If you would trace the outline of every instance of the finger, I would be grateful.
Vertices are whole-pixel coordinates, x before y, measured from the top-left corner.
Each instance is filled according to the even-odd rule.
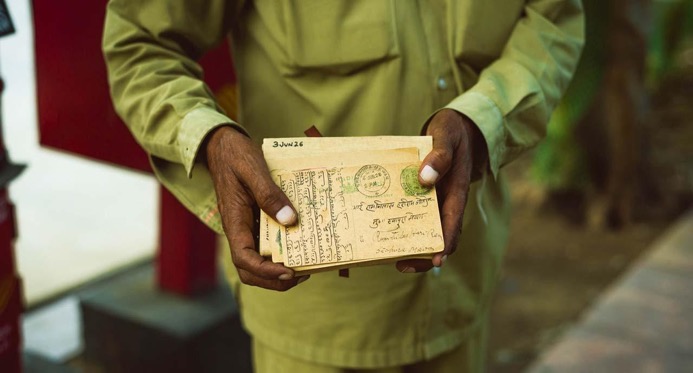
[[[256,249],[255,221],[252,200],[240,183],[234,176],[226,177],[227,187],[223,190],[218,190],[219,204],[224,229],[230,245],[233,263],[237,268],[249,271],[260,277],[273,280],[280,279],[289,279],[294,277],[293,271],[280,264],[275,263],[260,256]]]
[[[294,278],[294,271],[280,263],[275,263],[271,261],[271,259],[260,256],[256,250],[248,247],[244,247],[236,249],[232,248],[232,259],[234,264],[237,268],[246,270],[262,278],[270,280],[286,280]]]
[[[445,195],[445,199],[442,205],[441,212],[441,219],[444,241],[444,251],[433,256],[432,264],[437,267],[441,266],[448,259],[446,258],[455,251],[463,220],[464,210],[467,202],[468,190],[468,184],[465,184],[461,177],[454,175],[458,180],[451,180],[451,184]]]
[[[446,126],[439,125],[432,123],[428,129],[428,134],[433,137],[433,146],[431,151],[424,159],[419,169],[419,182],[424,186],[431,187],[439,180],[443,178],[447,173],[451,166],[454,155],[456,140],[455,136],[453,136],[445,130]]]
[[[247,271],[238,269],[239,277],[244,284],[252,286],[256,286],[271,290],[280,291],[286,291],[309,279],[309,275],[297,277],[287,280],[271,280],[265,279]]]
[[[403,273],[412,273],[425,272],[433,268],[433,264],[431,260],[421,259],[406,259],[408,260],[397,261],[396,266],[397,270]]]
[[[254,224],[251,207],[232,205],[228,212],[231,217],[227,235],[231,248],[232,259],[235,266],[240,270],[244,270],[249,272],[256,276],[269,280],[287,280],[294,277],[294,271],[278,263],[274,263],[270,260],[259,255],[255,245],[255,237],[253,233],[253,228]]]
[[[266,213],[282,225],[294,225],[297,221],[297,215],[289,199],[274,182],[271,177],[264,157],[260,149],[248,139],[243,136],[239,140],[243,143],[238,145],[235,153],[234,172],[252,195],[260,208]]]

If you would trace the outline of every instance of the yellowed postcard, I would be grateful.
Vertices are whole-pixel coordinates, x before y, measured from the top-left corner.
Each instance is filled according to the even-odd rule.
[[[263,148],[268,165],[275,181],[291,200],[299,215],[299,223],[293,227],[283,227],[263,213],[261,219],[260,251],[264,255],[272,255],[273,261],[280,262],[299,271],[315,269],[406,257],[428,257],[444,248],[435,190],[421,187],[418,183],[417,174],[420,161],[431,149],[431,137],[368,137],[364,138],[324,138],[266,139]]]
[[[443,250],[443,240],[435,193],[434,189],[426,189],[420,186],[417,179],[418,167],[418,163],[377,164],[349,167],[321,168],[282,172],[276,176],[281,189],[285,192],[296,208],[299,216],[299,224],[292,227],[282,227],[283,262],[289,267],[293,267],[414,255],[432,254]]]

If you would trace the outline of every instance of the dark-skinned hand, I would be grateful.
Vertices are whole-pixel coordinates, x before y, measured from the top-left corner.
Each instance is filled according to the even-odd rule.
[[[293,270],[259,255],[255,240],[256,224],[254,211],[258,207],[282,225],[292,225],[296,223],[297,217],[294,209],[288,198],[272,180],[261,149],[246,136],[232,127],[225,126],[215,129],[208,138],[206,149],[207,162],[215,187],[223,227],[231,248],[232,260],[237,269],[241,281],[246,284],[273,290],[286,291],[309,277],[307,276],[296,277]]]
[[[445,109],[438,112],[431,120],[426,129],[426,134],[432,136],[433,144],[432,150],[424,159],[419,169],[419,181],[421,185],[429,187],[436,186],[438,195],[444,243],[444,251],[437,254],[430,260],[414,259],[397,262],[396,267],[399,271],[407,273],[422,272],[430,270],[433,266],[440,267],[446,260],[455,251],[463,220],[463,215],[466,204],[471,181],[474,151],[473,146],[481,142],[477,140],[480,135],[474,123],[467,117],[453,110]]]

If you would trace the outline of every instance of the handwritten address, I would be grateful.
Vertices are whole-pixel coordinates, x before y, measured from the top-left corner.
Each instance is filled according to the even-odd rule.
[[[439,216],[435,194],[423,196],[407,196],[399,183],[392,183],[388,191],[370,197],[367,193],[353,193],[352,181],[359,179],[354,176],[359,172],[363,173],[363,167],[334,167],[278,172],[275,177],[281,189],[292,202],[298,213],[299,223],[292,227],[282,227],[285,239],[284,262],[289,267],[304,266],[397,256],[433,253],[442,250],[443,243]],[[378,165],[382,174],[397,174],[403,165]]]

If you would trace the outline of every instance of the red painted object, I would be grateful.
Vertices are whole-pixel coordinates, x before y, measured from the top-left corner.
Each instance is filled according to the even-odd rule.
[[[33,0],[37,97],[41,145],[78,154],[113,164],[148,172],[150,168],[145,153],[137,144],[113,109],[107,84],[107,74],[101,50],[102,31],[107,0],[74,0],[67,3],[50,0]],[[207,55],[200,61],[205,69],[206,82],[215,93],[223,86],[235,82],[228,45],[224,44]]]
[[[13,242],[16,237],[14,209],[8,198],[7,190],[3,186],[0,190],[0,371],[9,373],[21,371],[20,335],[19,322],[22,310],[21,293],[21,285],[15,271],[13,249]]]
[[[11,275],[15,275],[15,262],[13,250],[13,242],[17,235],[14,212],[14,207],[9,200],[7,190],[5,186],[0,186],[0,280]]]
[[[216,275],[216,236],[184,207],[165,188],[161,187],[161,210],[162,218],[160,228],[161,236],[160,241],[162,249],[159,253],[158,268],[157,272],[159,283],[164,289],[173,291],[179,294],[194,294],[202,292],[215,286],[218,279]],[[167,232],[175,232],[175,234],[167,234]]]
[[[42,145],[75,153],[99,160],[144,171],[150,171],[146,155],[136,143],[112,108],[107,82],[107,77],[100,46],[106,1],[82,0],[72,1],[68,4],[49,0],[33,0],[34,20],[36,75],[38,114],[40,130],[40,141]]]
[[[13,288],[9,289],[8,297],[5,299],[0,298],[0,302],[4,301],[5,303],[0,303],[0,366],[2,372],[13,373],[22,371],[21,366],[21,353],[20,348],[21,344],[20,333],[20,326],[19,321],[22,310],[20,288],[20,282],[18,278],[12,277],[7,282]]]
[[[33,0],[38,112],[41,145],[136,170],[150,172],[149,164],[146,156],[112,108],[107,82],[107,75],[101,51],[101,42],[106,0],[73,0],[68,3],[50,0]],[[180,204],[162,193],[161,200],[161,244],[159,256],[159,283],[162,289],[185,295],[213,287],[216,279],[214,233],[203,225],[196,217],[184,210]],[[224,43],[219,48],[207,54],[200,62],[205,70],[206,82],[215,93],[235,82],[228,44]]]

